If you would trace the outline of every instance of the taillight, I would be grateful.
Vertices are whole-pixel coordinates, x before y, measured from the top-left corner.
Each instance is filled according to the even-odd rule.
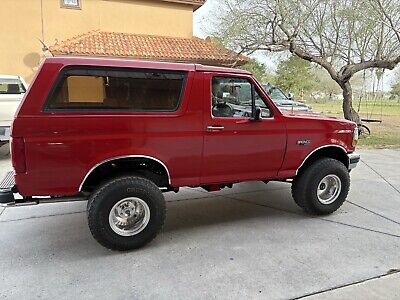
[[[16,173],[26,173],[26,164],[25,147],[25,143],[23,138],[12,138],[11,141],[11,154],[13,166]]]
[[[352,144],[353,148],[354,146],[355,148],[358,143],[359,135],[359,131],[358,127],[355,127],[353,133]]]

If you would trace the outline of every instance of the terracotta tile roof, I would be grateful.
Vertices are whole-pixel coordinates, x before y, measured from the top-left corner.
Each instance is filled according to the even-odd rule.
[[[158,36],[129,34],[127,33],[94,31],[63,41],[51,47],[50,51],[54,56],[62,55],[116,57],[179,62],[189,62],[223,66],[228,66],[236,63],[237,67],[248,62],[248,58],[238,54],[220,46],[209,40],[204,40],[196,37],[188,38],[181,38]]]

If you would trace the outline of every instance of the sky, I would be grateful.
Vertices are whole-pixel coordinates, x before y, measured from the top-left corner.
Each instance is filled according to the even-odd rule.
[[[209,18],[215,14],[215,10],[212,9],[217,9],[218,0],[207,0],[206,4],[204,5],[194,13],[194,35],[202,38],[206,38],[210,34],[211,28]],[[279,60],[277,57],[272,57],[272,55],[269,57],[261,53],[256,54],[251,56],[258,60],[266,65],[269,70],[275,71]],[[280,57],[281,55],[275,55]]]
[[[207,0],[206,4],[194,13],[194,35],[202,38],[206,38],[211,30],[209,20],[210,16],[214,14],[219,0]],[[255,54],[255,58],[266,65],[269,70],[275,71],[279,61],[279,57],[273,57],[260,53],[256,55]],[[395,71],[391,71],[387,70],[383,81],[383,87],[384,91],[390,91],[392,84],[394,80]],[[397,67],[397,70],[400,70],[400,67]]]
[[[206,19],[207,17],[211,12],[212,7],[215,6],[216,0],[208,0],[203,6],[194,13],[194,35],[197,36],[205,38],[207,35],[205,31],[206,31]]]

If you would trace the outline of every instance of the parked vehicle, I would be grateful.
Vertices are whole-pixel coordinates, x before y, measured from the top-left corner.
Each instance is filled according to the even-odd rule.
[[[166,215],[166,206],[163,193],[171,191],[177,192],[181,186],[201,187],[211,192],[245,181],[286,181],[292,183],[293,200],[304,210],[313,214],[329,214],[338,209],[346,199],[350,187],[349,171],[355,167],[361,157],[354,152],[358,137],[355,123],[328,117],[282,113],[251,74],[242,70],[187,64],[65,57],[61,58],[47,58],[42,65],[17,114],[12,127],[12,159],[14,171],[9,173],[1,184],[0,202],[4,207],[64,201],[88,201],[88,225],[95,239],[109,249],[126,250],[141,247],[153,239],[161,229]],[[239,92],[241,88],[249,90],[247,95]],[[18,192],[23,198],[18,200],[13,197]]]
[[[10,130],[11,124],[17,109],[26,91],[26,83],[22,78],[18,76],[6,75],[0,75],[0,157],[4,154],[9,152],[9,146],[8,144],[10,136]]]
[[[263,84],[263,86],[266,91],[270,97],[274,102],[279,109],[289,110],[300,111],[311,111],[312,107],[311,106],[301,102],[295,101],[290,97],[289,97],[279,88],[275,86],[273,86],[269,84]]]

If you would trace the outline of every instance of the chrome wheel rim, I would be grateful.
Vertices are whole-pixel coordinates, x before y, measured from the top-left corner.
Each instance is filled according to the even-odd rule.
[[[317,196],[320,203],[327,205],[332,203],[336,201],[340,194],[342,185],[339,177],[335,175],[331,174],[326,176],[322,179],[318,185],[317,190]]]
[[[136,235],[145,229],[149,222],[150,218],[150,211],[149,207],[145,201],[139,198],[135,197],[128,197],[130,198],[125,198],[115,204],[111,210],[109,214],[109,224],[112,230],[119,235],[124,236],[131,236]]]

